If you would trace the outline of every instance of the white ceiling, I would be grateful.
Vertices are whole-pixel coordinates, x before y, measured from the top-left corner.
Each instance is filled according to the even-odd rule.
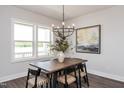
[[[89,13],[95,12],[98,11],[112,7],[112,5],[65,5],[65,20],[67,20],[77,17],[88,14]],[[19,5],[21,6],[17,6],[15,7],[23,8],[23,9],[31,11],[45,16],[59,20],[62,20],[62,6],[60,5]]]

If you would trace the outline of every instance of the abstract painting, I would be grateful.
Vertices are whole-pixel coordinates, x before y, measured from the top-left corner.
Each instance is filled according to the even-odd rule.
[[[76,31],[76,52],[85,53],[87,53],[100,54],[100,50],[101,38],[101,25],[95,25],[86,27],[80,28],[79,27]]]

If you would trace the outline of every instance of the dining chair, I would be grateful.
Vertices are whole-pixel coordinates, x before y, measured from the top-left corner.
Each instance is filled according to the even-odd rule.
[[[65,85],[63,86],[66,88],[68,88],[69,85],[75,82],[76,82],[76,86],[78,87],[78,81],[76,73],[76,71],[75,67],[70,67],[72,68],[65,69],[63,70],[63,74],[58,77],[57,80],[59,82]],[[74,72],[74,76],[69,73]]]
[[[80,88],[82,87],[81,83],[83,78],[84,80],[88,87],[89,87],[89,82],[87,73],[86,64],[84,63],[81,64],[76,67],[76,73],[79,73],[77,75],[78,79],[78,83]],[[74,76],[74,72],[73,72],[70,74]]]
[[[41,75],[39,74],[41,74],[41,70],[40,69],[36,70],[34,70],[30,68],[29,67],[28,72],[26,83],[26,87],[27,89],[29,84],[33,86],[32,88],[41,87],[42,87],[46,86],[47,88],[48,84],[48,78]]]
[[[83,78],[84,80],[88,87],[89,87],[89,79],[88,78],[86,65],[87,64],[83,63],[79,65],[78,74],[79,84],[80,88],[82,85],[81,84]]]

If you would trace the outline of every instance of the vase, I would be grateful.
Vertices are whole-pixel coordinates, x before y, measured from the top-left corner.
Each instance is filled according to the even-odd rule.
[[[63,63],[64,61],[65,56],[63,52],[61,51],[59,52],[58,53],[58,62]]]

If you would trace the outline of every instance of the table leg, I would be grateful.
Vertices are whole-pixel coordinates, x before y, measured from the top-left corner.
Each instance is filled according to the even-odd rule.
[[[57,72],[56,72],[54,73],[53,74],[53,80],[52,78],[53,84],[52,83],[53,86],[51,87],[56,88],[57,78]]]
[[[52,74],[47,74],[48,80],[48,87],[51,88],[52,86]]]
[[[80,64],[78,69],[79,79],[79,86],[81,89],[81,79],[80,68]]]

